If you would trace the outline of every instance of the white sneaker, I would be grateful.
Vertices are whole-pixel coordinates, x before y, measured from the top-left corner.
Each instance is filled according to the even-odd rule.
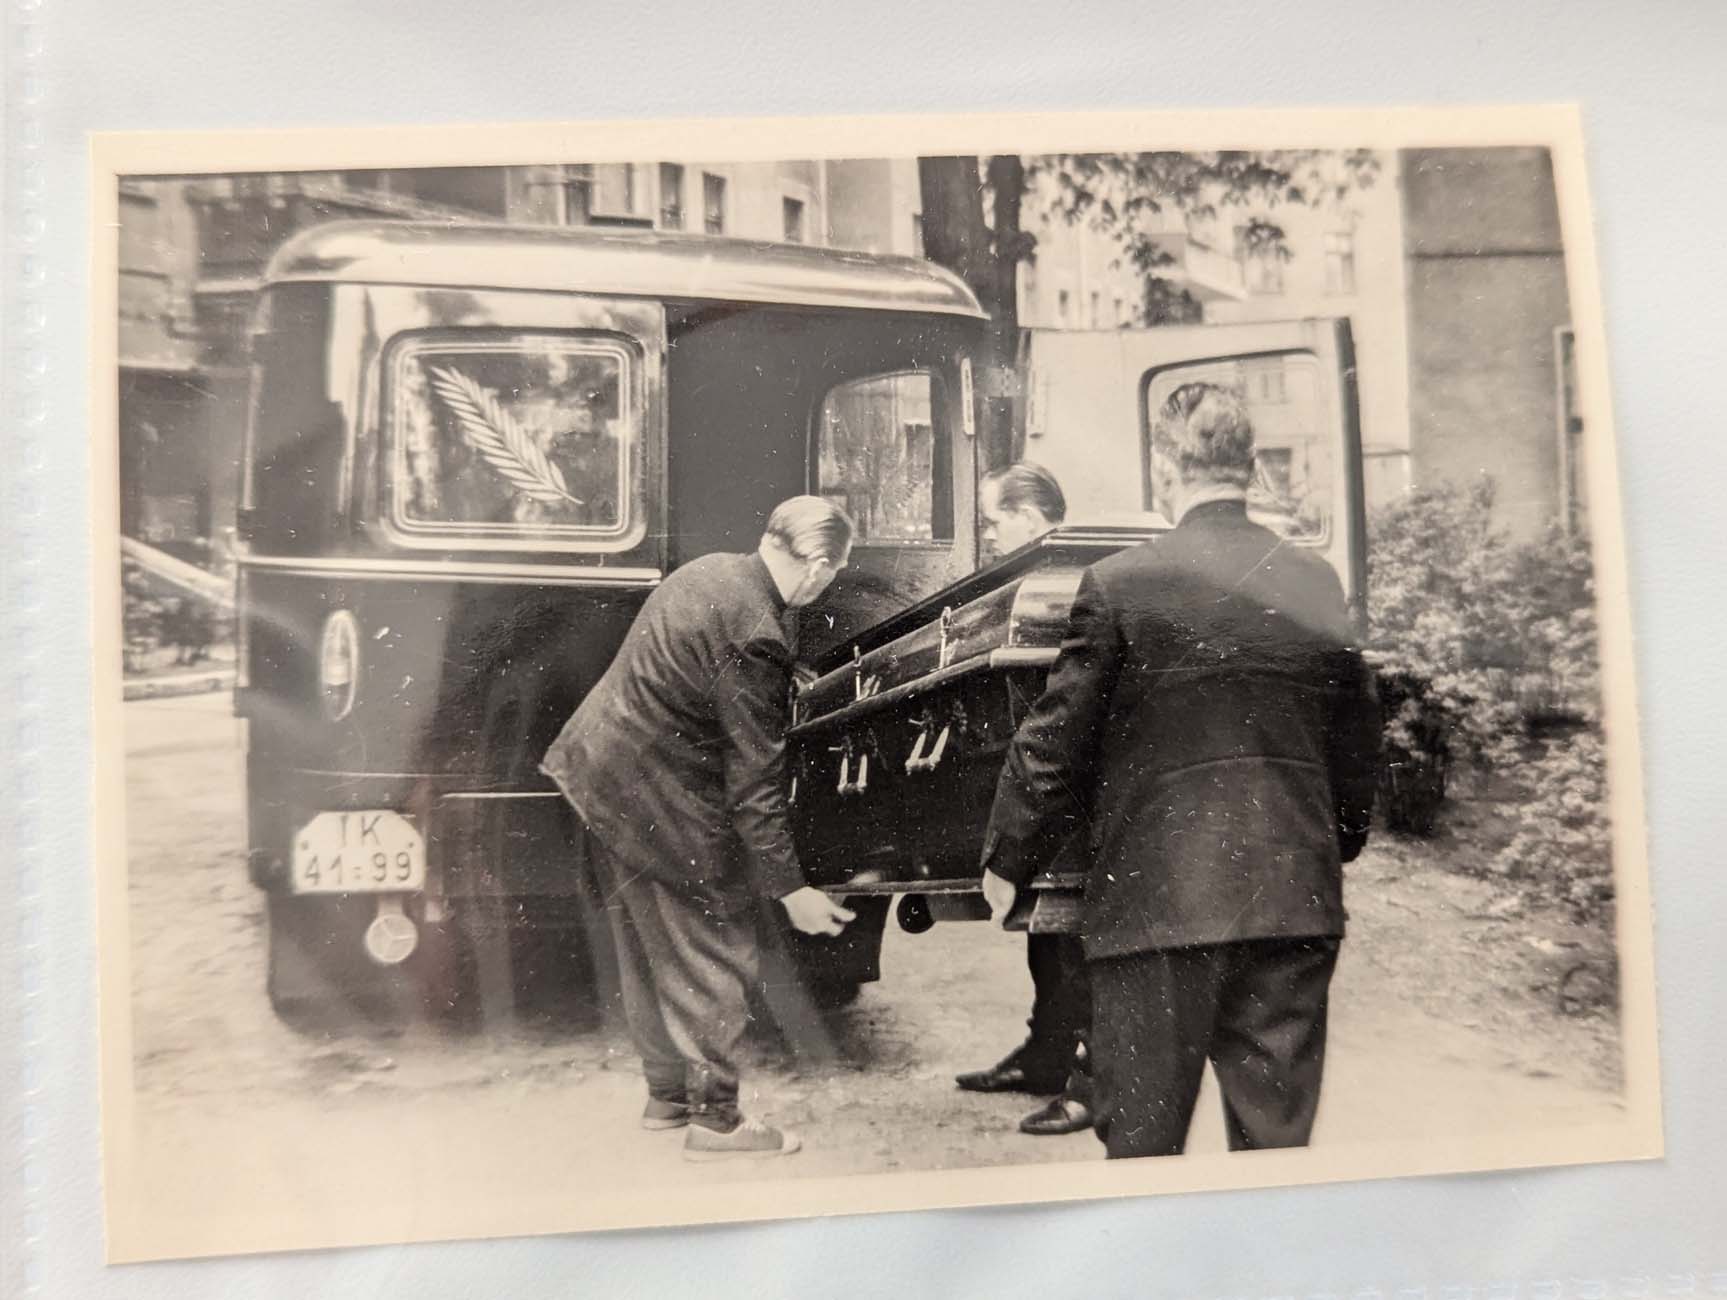
[[[730,1132],[722,1132],[693,1121],[687,1129],[683,1155],[685,1159],[693,1161],[712,1161],[733,1158],[765,1158],[792,1154],[801,1148],[801,1140],[795,1133],[778,1129],[753,1118],[744,1117]]]

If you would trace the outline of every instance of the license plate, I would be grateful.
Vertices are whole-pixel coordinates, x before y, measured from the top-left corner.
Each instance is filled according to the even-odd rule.
[[[426,857],[423,839],[413,824],[401,814],[383,809],[319,813],[296,834],[293,857],[293,889],[298,893],[402,892],[423,889],[426,872]]]

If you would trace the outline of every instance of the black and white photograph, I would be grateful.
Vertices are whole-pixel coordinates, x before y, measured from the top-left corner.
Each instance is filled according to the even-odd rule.
[[[105,1191],[111,1260],[1209,1190],[1658,1157],[1661,1153],[1644,828],[1614,445],[1580,130],[1566,109],[1041,116],[534,127],[98,137],[94,158],[97,795]]]

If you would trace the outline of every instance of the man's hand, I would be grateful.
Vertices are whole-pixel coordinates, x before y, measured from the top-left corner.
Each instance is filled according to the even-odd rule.
[[[990,908],[992,922],[999,926],[1004,923],[1016,900],[1018,891],[1015,885],[985,868],[982,878],[982,892]]]
[[[805,934],[836,936],[841,933],[846,923],[855,918],[855,913],[836,903],[825,893],[811,886],[805,886],[785,896],[780,900],[795,928]]]

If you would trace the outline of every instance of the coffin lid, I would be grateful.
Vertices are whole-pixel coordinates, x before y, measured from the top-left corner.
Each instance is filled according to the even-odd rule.
[[[1155,516],[1145,516],[1147,522],[1128,524],[1064,524],[863,631],[845,644],[831,649],[810,664],[820,674],[851,662],[854,648],[867,653],[919,627],[937,622],[943,608],[957,608],[1021,578],[1035,570],[1063,566],[1081,569],[1111,554],[1159,535],[1170,527]]]
[[[993,654],[1010,653],[1033,665],[1051,661],[1065,631],[1082,572],[1095,561],[1168,531],[1160,522],[1129,525],[1064,525],[874,626],[815,662],[819,677],[798,693],[798,721],[809,722],[856,704],[862,696],[901,692],[916,681],[985,664]]]

